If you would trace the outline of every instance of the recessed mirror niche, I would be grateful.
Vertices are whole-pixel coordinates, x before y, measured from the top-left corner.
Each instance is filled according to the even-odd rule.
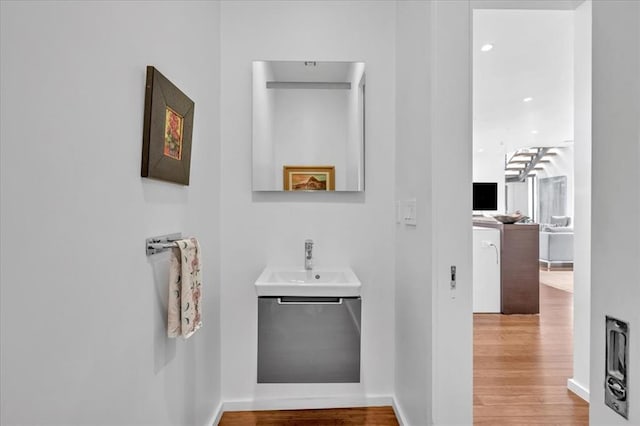
[[[253,168],[252,191],[364,191],[364,170],[365,64],[360,62],[296,61],[253,61]]]

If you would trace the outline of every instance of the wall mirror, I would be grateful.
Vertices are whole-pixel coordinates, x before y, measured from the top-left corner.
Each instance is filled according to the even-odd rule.
[[[360,62],[278,61],[253,61],[253,168],[252,191],[364,191],[364,162],[365,64]]]

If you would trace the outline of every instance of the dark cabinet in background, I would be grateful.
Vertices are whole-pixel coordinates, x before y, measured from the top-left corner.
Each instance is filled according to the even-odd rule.
[[[501,241],[500,266],[501,314],[539,314],[539,224],[503,224],[498,222],[474,221],[474,226],[486,227],[499,229]]]

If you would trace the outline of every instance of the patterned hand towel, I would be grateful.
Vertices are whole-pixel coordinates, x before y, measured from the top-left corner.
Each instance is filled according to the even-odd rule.
[[[200,248],[197,238],[192,238],[176,241],[179,249],[173,249],[170,261],[169,282],[168,327],[168,337],[176,337],[181,335],[186,339],[202,326],[201,315],[201,264],[200,260],[201,254]]]

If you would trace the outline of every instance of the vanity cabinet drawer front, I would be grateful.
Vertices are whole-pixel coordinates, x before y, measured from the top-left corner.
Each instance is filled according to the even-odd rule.
[[[258,297],[258,383],[360,383],[360,339],[361,298]]]

